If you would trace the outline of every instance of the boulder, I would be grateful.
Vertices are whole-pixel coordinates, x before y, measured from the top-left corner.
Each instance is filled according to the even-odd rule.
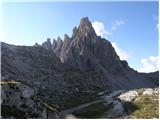
[[[143,91],[143,95],[150,95],[148,96],[154,95],[154,90],[152,89],[148,89],[150,88],[146,89]]]
[[[122,101],[126,102],[130,102],[135,98],[138,96],[138,92],[133,90],[131,91],[130,91],[123,93],[119,96],[116,98],[118,98]]]

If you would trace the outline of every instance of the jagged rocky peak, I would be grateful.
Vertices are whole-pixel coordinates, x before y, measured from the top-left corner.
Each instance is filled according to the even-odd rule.
[[[89,20],[88,17],[85,17],[81,19],[80,24],[78,28],[78,30],[79,34],[87,36],[88,34],[92,34],[92,36],[96,36],[96,34],[94,28],[93,29],[92,24]]]
[[[60,59],[63,64],[64,62],[64,60],[67,56],[66,55],[68,51],[70,43],[71,43],[71,39],[66,33],[64,36],[64,39],[62,47],[60,53]]]
[[[47,42],[46,40],[43,44],[42,42],[42,47],[43,47],[50,50],[52,49],[51,41],[50,38],[47,38]]]
[[[60,50],[65,52],[65,50],[67,50],[69,46],[70,41],[71,43],[71,39],[66,33],[64,36],[63,46],[62,44],[62,50]]]
[[[52,46],[52,50],[53,50],[57,47],[57,43],[55,39],[53,39]]]
[[[47,38],[47,43],[51,43],[51,42],[50,38]]]
[[[40,45],[36,42],[34,45],[35,47],[39,47]]]
[[[91,22],[90,22],[88,17],[83,17],[85,18],[82,18],[80,22],[80,26],[78,27],[83,27],[90,26],[91,27],[92,26]]]
[[[59,47],[63,45],[63,42],[61,38],[59,36],[57,39],[57,47]]]
[[[66,41],[70,40],[70,38],[66,33],[64,36],[64,41]]]
[[[57,55],[55,56],[60,57],[60,54],[63,43],[62,39],[59,37],[58,37],[56,41],[56,46],[54,50],[52,51]]]
[[[93,27],[92,28],[92,24],[89,20],[88,17],[83,17],[85,18],[82,18],[78,27],[77,29],[76,26],[73,30],[73,36],[72,34],[73,38],[72,37],[73,41],[77,41],[74,43],[79,43],[78,47],[79,46],[83,47],[88,46],[89,49],[92,49],[93,47],[94,44],[95,46],[97,39],[98,41],[97,36]]]
[[[58,35],[57,41],[62,41],[62,40]]]
[[[105,76],[106,72],[112,73],[113,75],[118,74],[125,74],[125,70],[126,71],[130,70],[128,63],[124,61],[120,61],[119,57],[118,56],[113,47],[109,41],[96,35],[94,28],[93,28],[91,23],[88,18],[89,17],[86,17],[82,18],[78,27],[74,27],[72,37],[70,38],[66,33],[63,40],[59,37],[58,36],[57,40],[53,40],[52,46],[52,50],[61,61],[61,62],[65,63],[74,68],[87,69],[92,69],[101,71],[104,75]],[[47,47],[46,43],[50,43],[51,42],[47,40],[45,44]]]
[[[78,32],[78,31],[77,27],[74,27],[73,30],[72,38],[75,38]]]

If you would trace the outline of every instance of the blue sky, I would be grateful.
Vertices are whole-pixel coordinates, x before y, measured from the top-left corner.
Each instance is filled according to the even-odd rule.
[[[66,33],[71,37],[73,27],[78,26],[81,18],[87,15],[92,23],[96,21],[103,24],[104,30],[107,32],[112,32],[112,34],[105,34],[102,36],[113,42],[124,54],[128,55],[127,60],[130,66],[137,70],[143,67],[146,62],[154,62],[148,58],[158,56],[158,30],[157,26],[158,22],[158,2],[23,2],[19,3],[17,2],[11,3],[7,2],[2,4],[2,11],[3,39],[0,41],[4,41],[8,43],[19,45],[32,45],[36,42],[40,43],[40,44],[48,38],[57,38],[59,35],[62,39]],[[112,31],[112,30],[113,26],[117,28]],[[119,22],[124,24],[116,25]]]

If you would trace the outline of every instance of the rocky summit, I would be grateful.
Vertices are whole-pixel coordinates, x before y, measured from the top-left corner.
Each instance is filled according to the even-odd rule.
[[[32,46],[18,46],[5,43],[1,41],[1,95],[2,93],[1,104],[2,112],[1,117],[4,118],[66,118],[67,113],[71,113],[71,111],[77,110],[76,106],[83,105],[81,106],[91,105],[91,103],[96,103],[93,101],[101,101],[98,97],[100,93],[106,91],[125,90],[143,88],[149,88],[158,87],[159,84],[158,79],[158,72],[152,73],[139,73],[128,66],[127,61],[121,61],[110,42],[104,38],[97,36],[88,17],[84,17],[86,18],[82,18],[78,27],[74,27],[72,36],[70,37],[65,34],[63,39],[58,36],[57,40],[48,38],[42,45],[36,44]],[[110,116],[109,112],[107,116]]]

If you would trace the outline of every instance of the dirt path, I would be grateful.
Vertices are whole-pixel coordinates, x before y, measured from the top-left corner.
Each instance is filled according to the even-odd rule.
[[[72,115],[72,112],[78,110],[82,109],[91,105],[103,102],[104,100],[106,102],[110,100],[114,97],[122,93],[123,92],[125,91],[123,90],[117,90],[119,91],[114,91],[110,93],[107,95],[105,95],[102,97],[103,99],[93,101],[88,103],[82,104],[76,107],[69,109],[64,110],[59,112],[59,118],[66,118],[66,116],[71,115]]]

